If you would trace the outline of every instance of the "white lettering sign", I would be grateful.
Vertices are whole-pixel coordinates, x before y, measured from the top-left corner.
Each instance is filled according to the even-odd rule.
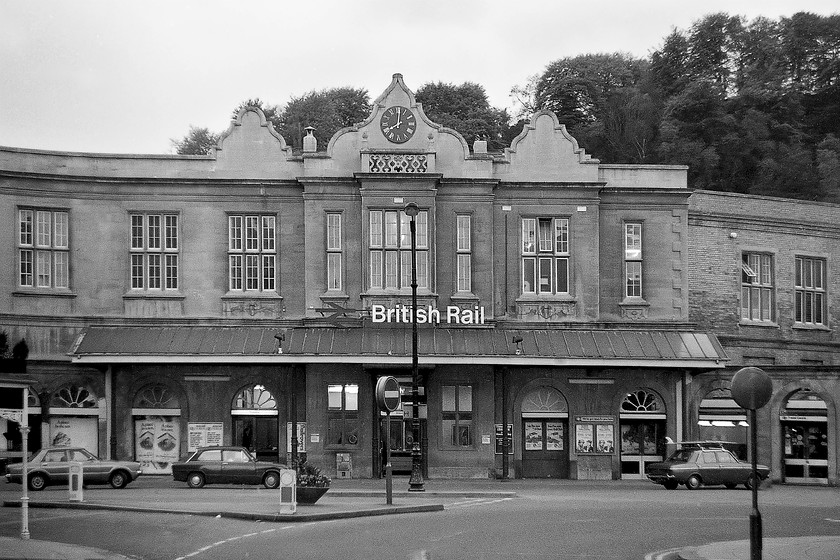
[[[483,307],[475,306],[471,308],[463,308],[456,306],[447,306],[443,313],[430,305],[425,307],[418,307],[416,311],[416,323],[421,324],[439,324],[443,321],[448,324],[469,325],[485,324],[485,311]],[[394,308],[388,308],[383,305],[372,305],[370,309],[372,323],[405,323],[409,324],[413,321],[411,307],[399,305]]]

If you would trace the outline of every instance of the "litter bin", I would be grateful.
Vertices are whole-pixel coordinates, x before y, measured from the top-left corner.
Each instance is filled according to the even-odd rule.
[[[83,464],[80,462],[69,462],[69,474],[68,485],[69,501],[78,502],[83,502]]]

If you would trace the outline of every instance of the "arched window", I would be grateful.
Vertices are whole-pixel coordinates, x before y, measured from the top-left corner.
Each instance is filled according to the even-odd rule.
[[[639,389],[626,395],[621,405],[621,413],[656,413],[665,414],[665,409],[664,404],[660,396],[654,392],[643,389]]]
[[[235,399],[233,407],[234,410],[277,410],[277,404],[274,396],[262,385],[258,384],[251,387],[247,387],[240,392]]]
[[[154,408],[171,409],[180,408],[180,404],[177,396],[166,385],[160,384],[153,384],[145,387],[140,390],[135,397],[134,408]]]
[[[68,384],[61,388],[53,394],[51,402],[51,407],[66,408],[97,408],[98,404],[96,396],[86,387],[76,385],[72,384]]]
[[[550,387],[539,387],[526,395],[523,400],[522,407],[522,411],[523,415],[530,413],[537,413],[541,414],[546,413],[553,414],[564,413],[568,413],[568,408],[566,400],[560,392]]]

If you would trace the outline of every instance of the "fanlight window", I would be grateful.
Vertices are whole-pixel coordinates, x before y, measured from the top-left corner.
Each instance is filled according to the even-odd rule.
[[[97,407],[97,398],[87,388],[74,385],[67,385],[54,394],[51,401],[51,406],[65,408],[93,408]]]
[[[250,387],[243,390],[237,395],[233,409],[262,410],[277,410],[277,404],[273,395],[262,385],[255,385],[254,387]]]
[[[656,412],[664,413],[664,405],[661,399],[656,393],[642,389],[627,394],[624,399],[621,405],[621,412],[628,412],[645,413]]]
[[[541,387],[526,395],[522,404],[522,413],[535,412],[567,412],[568,409],[566,401],[562,394],[556,390],[548,387]]]
[[[168,409],[180,408],[180,404],[177,398],[169,388],[164,385],[159,384],[146,387],[140,391],[136,398],[135,404],[135,408],[170,408]]]

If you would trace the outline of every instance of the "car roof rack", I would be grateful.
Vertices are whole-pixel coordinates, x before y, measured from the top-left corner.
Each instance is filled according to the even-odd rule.
[[[737,445],[737,442],[726,441],[708,440],[697,440],[695,441],[690,441],[672,442],[675,444],[681,446],[706,447],[704,448],[722,448],[724,444]]]

